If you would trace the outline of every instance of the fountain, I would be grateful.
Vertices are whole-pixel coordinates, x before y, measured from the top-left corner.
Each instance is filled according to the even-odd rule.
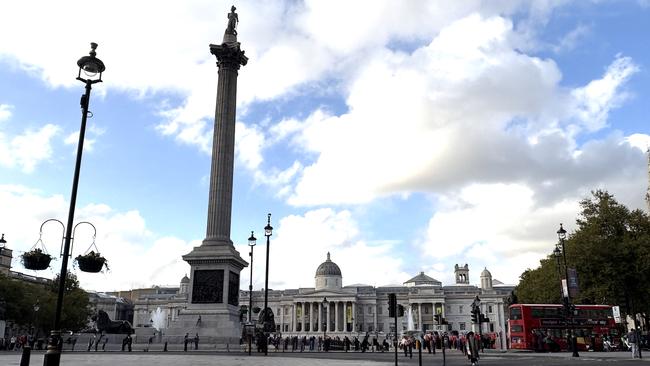
[[[162,329],[166,328],[167,310],[162,310],[159,306],[156,310],[151,312],[150,316],[152,323],[152,327],[154,327],[158,332]]]
[[[407,331],[415,331],[416,329],[414,323],[412,307],[410,306],[409,305],[407,312]]]

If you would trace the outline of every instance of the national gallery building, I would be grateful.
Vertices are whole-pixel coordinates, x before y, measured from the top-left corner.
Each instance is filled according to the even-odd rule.
[[[316,268],[314,288],[268,290],[268,303],[274,314],[277,332],[284,336],[322,336],[325,331],[328,337],[351,337],[372,334],[381,338],[395,333],[394,318],[389,318],[388,305],[388,293],[396,293],[398,302],[411,314],[398,319],[398,332],[408,329],[467,332],[474,329],[471,320],[471,305],[477,295],[480,299],[481,312],[490,320],[482,325],[482,333],[493,333],[498,348],[505,348],[507,316],[506,303],[514,287],[492,279],[490,272],[486,268],[480,274],[480,287],[469,284],[469,265],[455,266],[455,284],[446,285],[422,272],[398,286],[375,287],[367,285],[354,285],[344,286],[341,270],[328,253],[326,260]],[[183,277],[178,291],[168,291],[174,288],[166,288],[160,293],[143,295],[135,301],[134,322],[135,327],[148,327],[154,311],[164,311],[168,323],[173,322],[186,308],[189,278]],[[265,291],[252,291],[252,309],[263,308]],[[239,306],[248,306],[250,291],[240,291]],[[260,314],[254,314],[254,321]],[[413,322],[410,328],[408,321]]]

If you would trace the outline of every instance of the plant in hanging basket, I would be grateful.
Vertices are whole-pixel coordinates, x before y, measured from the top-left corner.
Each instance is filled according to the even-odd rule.
[[[253,313],[257,314],[258,313],[261,311],[261,308],[256,306],[254,308],[253,306],[253,310],[252,308]]]
[[[44,270],[48,268],[52,258],[49,254],[45,253],[39,248],[36,248],[22,254],[22,261],[25,268],[32,270]]]
[[[78,266],[80,270],[85,272],[96,273],[101,271],[104,266],[108,270],[107,260],[102,256],[98,253],[93,252],[95,251],[90,251],[89,253],[82,255],[77,256],[75,259]]]

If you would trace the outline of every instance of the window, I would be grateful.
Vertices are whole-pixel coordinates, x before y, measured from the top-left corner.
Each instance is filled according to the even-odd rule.
[[[460,322],[459,325],[459,330],[464,331],[462,330],[466,330],[466,323],[464,322]]]
[[[522,325],[517,325],[513,324],[511,327],[511,333],[522,333],[524,332],[523,327]]]
[[[513,320],[521,320],[522,316],[522,311],[520,307],[515,307],[510,309],[510,319]]]
[[[463,305],[460,305],[459,308],[459,313],[462,314],[463,312]]]
[[[424,314],[429,314],[429,309],[430,308],[426,307],[424,309]]]
[[[492,323],[489,324],[490,330],[490,332],[494,332],[494,324]]]
[[[493,313],[493,310],[492,305],[489,305],[488,308],[488,313]]]
[[[378,330],[379,332],[383,332],[384,330],[384,324],[382,323],[378,323]]]
[[[368,314],[373,314],[373,308],[372,306],[368,306],[367,310]]]
[[[452,313],[451,308],[450,304],[449,306],[448,304],[446,307],[446,313],[450,314]]]
[[[368,323],[367,326],[367,330],[368,332],[372,332],[375,330],[373,329],[374,327],[372,323]]]
[[[379,305],[378,307],[377,305],[377,311],[378,315],[382,315],[383,313],[383,306]]]

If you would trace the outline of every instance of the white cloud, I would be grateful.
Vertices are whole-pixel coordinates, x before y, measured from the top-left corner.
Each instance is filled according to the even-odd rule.
[[[12,105],[4,104],[0,104],[0,122],[2,122],[10,119],[12,115],[13,106]]]
[[[406,280],[410,274],[399,271],[403,262],[391,255],[394,246],[389,243],[371,244],[364,241],[354,218],[349,211],[335,211],[331,209],[317,209],[301,215],[290,215],[279,220],[279,224],[274,224],[274,232],[271,238],[269,277],[269,288],[276,289],[307,287],[314,287],[314,277],[316,269],[326,258],[326,254],[330,251],[332,260],[341,268],[344,286],[359,283],[374,285],[382,285],[397,279]],[[264,288],[265,266],[265,239],[258,237],[258,244],[254,250],[254,270],[253,277],[254,289]],[[247,254],[249,250],[247,244],[237,245],[237,249],[244,258],[248,258]],[[250,282],[249,268],[242,271],[242,284]],[[380,272],[367,270],[369,268],[382,268]],[[359,259],[363,259],[363,265],[359,265]]]
[[[48,161],[52,156],[52,139],[62,130],[58,126],[51,124],[47,124],[37,129],[27,129],[21,134],[11,137],[0,131],[0,165],[11,168],[18,167],[25,173],[32,173],[37,165],[44,161]]]
[[[90,152],[94,151],[94,147],[98,137],[105,133],[105,129],[99,128],[94,125],[90,125],[84,137],[84,152]],[[65,145],[71,145],[75,147],[74,151],[76,154],[76,148],[78,144],[79,140],[79,131],[71,132],[64,140]]]
[[[586,36],[590,33],[590,27],[583,24],[578,24],[575,28],[563,36],[553,48],[553,51],[557,53],[565,52],[573,50],[577,45],[578,41]]]
[[[650,135],[646,134],[637,133],[626,137],[625,142],[634,147],[639,149],[644,152],[650,149]]]
[[[70,269],[75,272],[84,288],[96,290],[127,289],[137,287],[147,287],[153,284],[166,285],[178,285],[183,274],[189,272],[189,267],[180,257],[189,252],[198,242],[188,242],[172,237],[158,237],[147,228],[145,220],[138,211],[116,212],[104,204],[91,204],[77,209],[74,222],[90,221],[97,229],[96,244],[101,253],[108,259],[111,271],[106,273],[88,274],[73,268],[73,263],[69,262]],[[51,217],[64,221],[67,216],[68,202],[60,195],[49,196],[27,187],[2,185],[0,189],[0,201],[12,210],[0,210],[0,218],[9,248],[13,249],[14,260],[12,264],[15,270],[33,273],[23,268],[19,257],[22,252],[29,250],[39,237],[40,224]],[[43,228],[43,241],[48,252],[58,258],[63,232],[61,226],[56,223],[47,223]],[[83,224],[76,227],[72,258],[85,252],[92,243],[93,229],[88,225]],[[61,260],[57,259],[49,270],[35,274],[53,277],[60,270]]]
[[[606,126],[609,112],[620,105],[629,95],[620,91],[621,88],[630,77],[640,69],[635,65],[631,58],[625,57],[619,55],[607,69],[605,73],[601,79],[593,80],[587,85],[583,87],[575,89],[572,94],[576,104],[575,109],[576,116],[582,123],[583,127],[590,131],[596,131]]]

